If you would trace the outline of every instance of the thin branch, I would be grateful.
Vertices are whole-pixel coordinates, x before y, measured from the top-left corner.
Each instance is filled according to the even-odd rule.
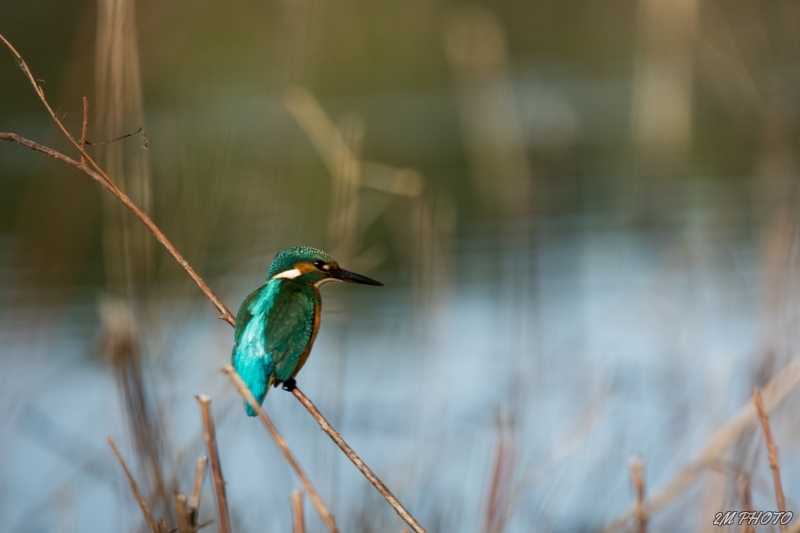
[[[293,533],[305,533],[305,529],[303,511],[303,494],[301,490],[296,489],[292,492],[291,501],[293,520]]]
[[[191,525],[196,526],[198,521],[199,509],[202,493],[206,470],[207,460],[207,456],[201,456],[197,458],[195,481],[192,496],[190,503]]]
[[[394,509],[401,518],[417,533],[425,533],[425,531],[412,515],[408,512],[384,484],[369,468],[343,439],[339,434],[328,422],[312,402],[300,389],[295,387],[291,392],[311,414],[323,430],[337,445]]]
[[[84,96],[82,99],[83,105],[83,116],[82,129],[80,141],[80,148],[84,150],[87,143],[88,123],[88,117],[89,105],[88,98]],[[81,164],[85,164],[86,160],[83,154],[81,154]]]
[[[130,472],[124,459],[119,451],[115,442],[110,436],[108,441],[118,461],[123,469],[132,491],[139,505],[143,515],[147,523],[151,533],[158,533],[156,524],[149,510],[146,502],[135,480]]]
[[[635,513],[637,524],[637,533],[646,533],[648,518],[647,510],[645,504],[645,489],[644,466],[643,460],[639,456],[631,458],[630,465],[631,481],[635,494]]]
[[[112,188],[117,189],[114,183],[94,160],[86,152],[84,147],[70,134],[57,115],[52,109],[46,99],[43,90],[38,84],[30,69],[20,54],[1,33],[0,38],[10,50],[14,56],[16,61],[28,78],[34,89],[50,115],[60,129],[70,141],[79,151],[84,159],[89,162],[96,172],[102,176]]]
[[[773,439],[767,413],[764,407],[762,395],[758,388],[754,388],[753,395],[753,402],[757,411],[765,437],[767,447],[770,466],[772,470],[776,501],[779,512],[785,513],[786,507],[785,497],[783,492],[778,457],[778,451]],[[781,532],[785,533],[787,529],[785,524],[781,523],[780,528]]]
[[[228,309],[198,274],[194,270],[163,233],[148,216],[136,206],[130,198],[116,187],[108,180],[88,166],[50,148],[24,138],[14,133],[0,133],[0,140],[12,141],[50,156],[86,174],[101,185],[104,189],[111,193],[140,219],[156,238],[167,250],[190,276],[218,310],[221,314],[221,319],[228,322],[232,327],[235,323],[235,319]]]
[[[116,195],[116,190],[100,175],[88,166],[77,161],[55,150],[20,136],[14,133],[6,133],[0,132],[0,140],[15,142],[30,149],[41,152],[74,168],[83,172],[99,183],[104,189]]]
[[[106,141],[100,142],[91,142],[84,140],[86,145],[95,146],[100,146],[110,144],[129,137],[135,135],[143,130],[143,126],[133,132],[128,133],[112,139]]]
[[[210,462],[216,498],[219,520],[219,529],[220,533],[230,533],[230,524],[226,493],[218,452],[213,419],[211,415],[210,407],[211,399],[207,396],[198,394],[197,399],[200,403],[202,419],[204,428],[204,438],[206,445]]]
[[[328,510],[322,501],[313,485],[292,453],[288,445],[262,407],[256,400],[242,379],[231,365],[226,365],[223,369],[224,373],[229,376],[241,395],[256,412],[259,418],[281,451],[285,459],[289,464],[303,485],[317,511],[332,533],[337,533],[338,529],[333,516]]]

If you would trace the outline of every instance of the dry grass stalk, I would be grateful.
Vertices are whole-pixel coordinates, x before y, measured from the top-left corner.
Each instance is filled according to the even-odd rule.
[[[745,512],[753,512],[752,499],[752,495],[750,485],[750,476],[744,471],[739,471],[736,478],[736,484],[742,495],[742,510]],[[742,533],[754,533],[755,529],[753,525],[747,520],[745,520],[743,526]]]
[[[256,412],[259,418],[281,451],[285,459],[289,464],[303,485],[317,511],[332,533],[338,532],[334,518],[322,501],[313,485],[294,456],[285,440],[278,431],[269,417],[255,399],[247,386],[231,365],[226,365],[223,369],[224,373],[230,377],[239,392],[248,403]]]
[[[753,402],[758,412],[758,414],[765,437],[767,447],[770,466],[772,470],[776,501],[779,512],[785,513],[786,508],[786,504],[781,482],[780,467],[778,459],[778,451],[773,439],[767,413],[764,407],[763,399],[761,393],[758,388],[754,388],[753,397]],[[785,524],[780,524],[781,533],[785,533],[787,528]]]
[[[723,455],[731,444],[756,423],[756,408],[749,401],[730,422],[714,433],[697,457],[686,466],[668,483],[653,495],[646,503],[650,515],[665,506],[691,486],[699,474]],[[784,400],[800,381],[800,357],[796,357],[791,363],[778,372],[762,391],[765,411],[768,412]],[[631,509],[614,520],[599,533],[609,533],[623,528],[634,515],[636,509]]]
[[[206,445],[211,468],[219,519],[219,529],[220,533],[230,533],[230,523],[226,493],[218,452],[213,419],[211,415],[210,407],[211,399],[207,396],[198,394],[197,399],[201,408],[201,413],[204,429],[204,438]]]
[[[148,498],[155,514],[172,519],[170,493],[175,490],[168,490],[163,469],[163,457],[167,456],[164,434],[158,411],[147,388],[145,379],[137,325],[130,307],[123,299],[107,298],[100,305],[100,317],[106,337],[105,349],[110,360],[118,388],[121,394],[129,429],[146,484],[152,488],[154,497]]]
[[[497,434],[497,450],[487,495],[485,517],[483,529],[484,533],[501,533],[504,529],[508,516],[509,501],[511,497],[511,485],[516,455],[513,437],[509,439],[507,435],[506,426],[511,430],[512,424],[509,420],[508,425],[498,413],[496,426]]]
[[[293,533],[305,533],[305,529],[303,509],[303,494],[301,490],[296,489],[292,492],[291,501],[293,520]]]
[[[388,489],[385,485],[371,470],[342,438],[339,434],[327,421],[321,413],[311,401],[299,388],[293,388],[292,393],[304,406],[310,412],[321,428],[337,445],[394,509],[401,518],[417,533],[426,533],[423,528]]]
[[[192,496],[189,509],[190,513],[191,523],[193,527],[197,526],[198,517],[203,485],[206,471],[206,466],[208,461],[206,456],[201,456],[197,458],[196,467],[196,473]]]
[[[646,533],[647,527],[648,515],[645,503],[645,487],[644,464],[643,460],[639,456],[631,458],[630,465],[631,481],[634,491],[636,500],[635,505],[635,513],[638,533]]]
[[[136,25],[135,0],[96,0],[97,5],[95,59],[95,122],[98,134],[110,140],[105,142],[109,145],[126,136],[117,137],[120,131],[126,131],[128,122],[143,124],[141,80]],[[154,246],[145,229],[128,216],[115,200],[102,196],[102,236],[106,284],[117,294],[133,297],[152,281]],[[152,209],[152,184],[148,152],[126,143],[116,143],[95,155],[107,173],[114,176],[116,184],[146,213]],[[171,494],[165,494],[164,499],[171,504]],[[87,142],[88,146],[100,144]]]
[[[505,214],[521,214],[526,212],[533,191],[534,175],[527,150],[525,133],[519,119],[517,98],[512,80],[506,32],[500,20],[489,9],[472,5],[461,5],[447,20],[444,27],[444,51],[456,81],[459,117],[473,184],[481,200],[487,203],[489,208]]]
[[[178,533],[192,533],[192,528],[189,509],[187,507],[187,501],[186,496],[178,491],[176,491],[174,495],[177,514],[178,526]]]
[[[89,105],[88,98],[84,96],[82,99],[83,105],[83,116],[82,129],[80,141],[80,145],[81,149],[85,149],[87,143],[88,123],[88,119]],[[85,165],[86,161],[85,158],[82,153],[80,163]]]
[[[125,194],[120,190],[100,167],[86,152],[79,142],[75,140],[52,110],[38,84],[21,56],[0,33],[0,38],[9,48],[29,79],[35,91],[51,116],[61,130],[85,158],[89,165],[83,164],[57,151],[13,133],[0,133],[0,139],[14,142],[45,154],[86,174],[119,200],[124,205],[146,226],[193,280],[221,314],[220,318],[233,327],[235,323],[235,318],[202,278],[201,278],[153,221]],[[416,533],[425,533],[419,524],[397,500],[329,424],[313,404],[297,387],[293,393],[315,419],[321,427],[343,451]],[[220,528],[229,527],[226,521]],[[212,473],[215,467],[212,459]]]
[[[118,461],[123,469],[132,491],[137,502],[147,523],[151,533],[159,533],[155,522],[150,512],[146,502],[136,482],[126,464],[114,440],[109,436],[108,441]]]

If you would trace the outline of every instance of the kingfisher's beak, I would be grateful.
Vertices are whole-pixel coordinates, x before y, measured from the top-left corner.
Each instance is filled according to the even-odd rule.
[[[376,286],[383,286],[384,284],[380,282],[359,274],[354,273],[343,269],[331,270],[331,275],[336,279],[346,282],[369,285]]]

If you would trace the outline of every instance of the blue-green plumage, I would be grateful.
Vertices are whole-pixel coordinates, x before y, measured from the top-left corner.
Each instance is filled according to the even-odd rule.
[[[246,297],[237,314],[235,330],[235,341],[232,354],[232,364],[245,382],[258,402],[262,403],[270,387],[292,380],[305,363],[319,327],[321,300],[318,287],[326,282],[336,280],[373,285],[382,285],[377,281],[343,270],[327,253],[306,246],[286,249],[277,255],[270,268],[267,278],[267,283]],[[245,409],[249,416],[257,415],[245,401]]]

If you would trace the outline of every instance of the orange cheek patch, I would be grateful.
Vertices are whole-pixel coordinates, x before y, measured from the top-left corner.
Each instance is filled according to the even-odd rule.
[[[313,271],[318,270],[310,263],[305,262],[302,262],[294,264],[294,268],[296,269],[303,274]]]

